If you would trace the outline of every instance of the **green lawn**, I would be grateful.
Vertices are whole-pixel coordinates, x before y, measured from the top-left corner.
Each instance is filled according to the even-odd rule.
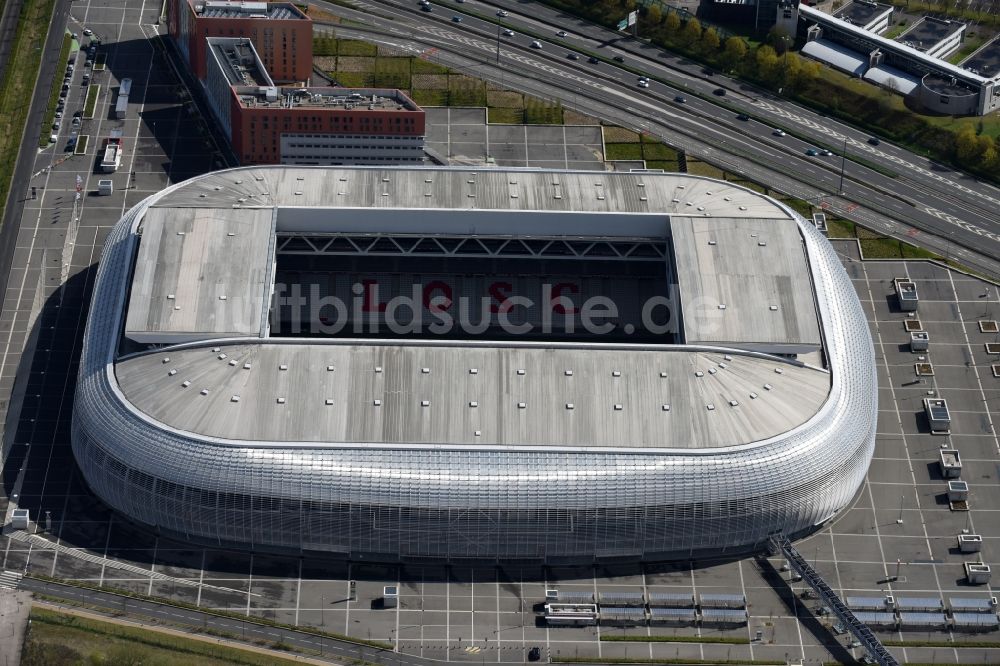
[[[640,144],[632,143],[605,143],[605,159],[609,161],[616,160],[642,160],[642,148]]]
[[[11,56],[0,83],[0,211],[5,209],[7,198],[21,140],[26,128],[26,121],[34,88],[36,84],[44,42],[54,6],[54,0],[25,0],[11,48]]]
[[[20,666],[75,666],[79,664],[152,664],[159,666],[233,666],[290,666],[300,662],[260,653],[172,635],[155,631],[119,625],[35,607],[30,614],[31,626]],[[263,646],[284,649],[283,644]]]
[[[85,118],[89,119],[94,117],[97,102],[101,87],[99,84],[90,84],[88,90],[83,114]]]

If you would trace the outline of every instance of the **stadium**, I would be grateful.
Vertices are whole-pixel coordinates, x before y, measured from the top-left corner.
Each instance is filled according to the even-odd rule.
[[[107,236],[85,334],[73,418],[73,451],[90,489],[120,514],[161,534],[194,542],[267,551],[315,552],[361,560],[460,559],[580,562],[620,558],[659,560],[746,553],[779,532],[794,537],[821,526],[848,505],[862,483],[873,454],[877,396],[871,337],[851,282],[823,235],[782,203],[730,183],[685,174],[521,169],[313,167],[234,168],[193,178],[152,195],[130,210]]]

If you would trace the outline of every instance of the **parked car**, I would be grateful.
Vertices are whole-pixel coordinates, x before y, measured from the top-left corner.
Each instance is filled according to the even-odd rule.
[[[89,28],[85,28],[83,31],[84,36],[89,36],[93,35],[93,31]]]
[[[528,653],[528,661],[539,661],[541,656],[540,648],[536,646],[531,648]]]

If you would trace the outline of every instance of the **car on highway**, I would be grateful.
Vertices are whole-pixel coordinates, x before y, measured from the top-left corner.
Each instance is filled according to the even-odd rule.
[[[531,42],[530,46],[533,48],[538,49],[542,49],[543,47],[541,42],[537,40],[535,40]]]
[[[623,56],[617,55],[619,56],[614,56],[613,59],[615,62],[624,63],[624,61],[625,61]]]
[[[528,661],[539,661],[541,655],[540,648],[536,646],[531,648],[528,653]]]
[[[500,9],[496,11],[496,15],[499,17],[506,17],[508,16],[508,12],[506,10]]]
[[[686,99],[683,95],[678,95],[674,97],[674,101],[677,103],[681,104],[686,103]]]
[[[878,146],[880,143],[880,139],[876,137],[871,137],[866,141],[870,144],[874,146]]]
[[[457,15],[453,15],[451,20],[457,23],[461,23],[463,19],[462,18],[461,16]]]
[[[507,37],[513,37],[515,34],[513,30],[509,29],[505,29],[502,34]]]
[[[820,151],[820,155],[825,156],[831,156],[834,154],[828,149],[824,149]]]
[[[785,131],[781,129],[776,129],[771,133],[775,136],[782,137],[786,135]]]
[[[749,117],[746,113],[741,113],[737,115],[737,119],[741,121],[749,121]]]
[[[592,56],[588,58],[588,62],[591,64],[599,64],[600,60],[596,57]]]
[[[579,60],[579,55],[575,53],[571,52],[567,53],[566,57],[571,60]]]
[[[429,3],[421,5],[421,9],[426,12],[432,12],[433,8]]]
[[[557,36],[563,38],[567,37],[568,33],[563,30],[561,30],[557,32]]]
[[[810,148],[805,151],[806,156],[815,156],[819,155],[819,151],[813,148]]]
[[[93,35],[93,31],[89,28],[85,28],[83,31],[84,36],[89,36]]]
[[[718,88],[713,91],[713,95],[720,96],[725,96],[727,91],[723,88]]]
[[[649,82],[644,80],[640,80],[637,84],[639,88],[648,88],[649,86]]]

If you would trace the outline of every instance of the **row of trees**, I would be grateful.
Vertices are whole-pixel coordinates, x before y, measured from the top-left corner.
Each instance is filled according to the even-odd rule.
[[[985,176],[1000,180],[1000,146],[995,139],[983,134],[982,129],[971,124],[956,132],[934,123],[918,113],[898,108],[890,91],[882,95],[873,95],[869,89],[855,89],[830,74],[824,74],[820,65],[789,50],[793,38],[772,30],[763,44],[754,47],[740,36],[723,36],[713,27],[703,25],[696,17],[684,15],[654,2],[641,11],[639,32],[654,44],[696,59],[807,103],[818,109],[837,115],[924,150],[936,159],[950,161]],[[626,12],[636,9],[636,0],[541,0],[545,3],[613,28]]]

